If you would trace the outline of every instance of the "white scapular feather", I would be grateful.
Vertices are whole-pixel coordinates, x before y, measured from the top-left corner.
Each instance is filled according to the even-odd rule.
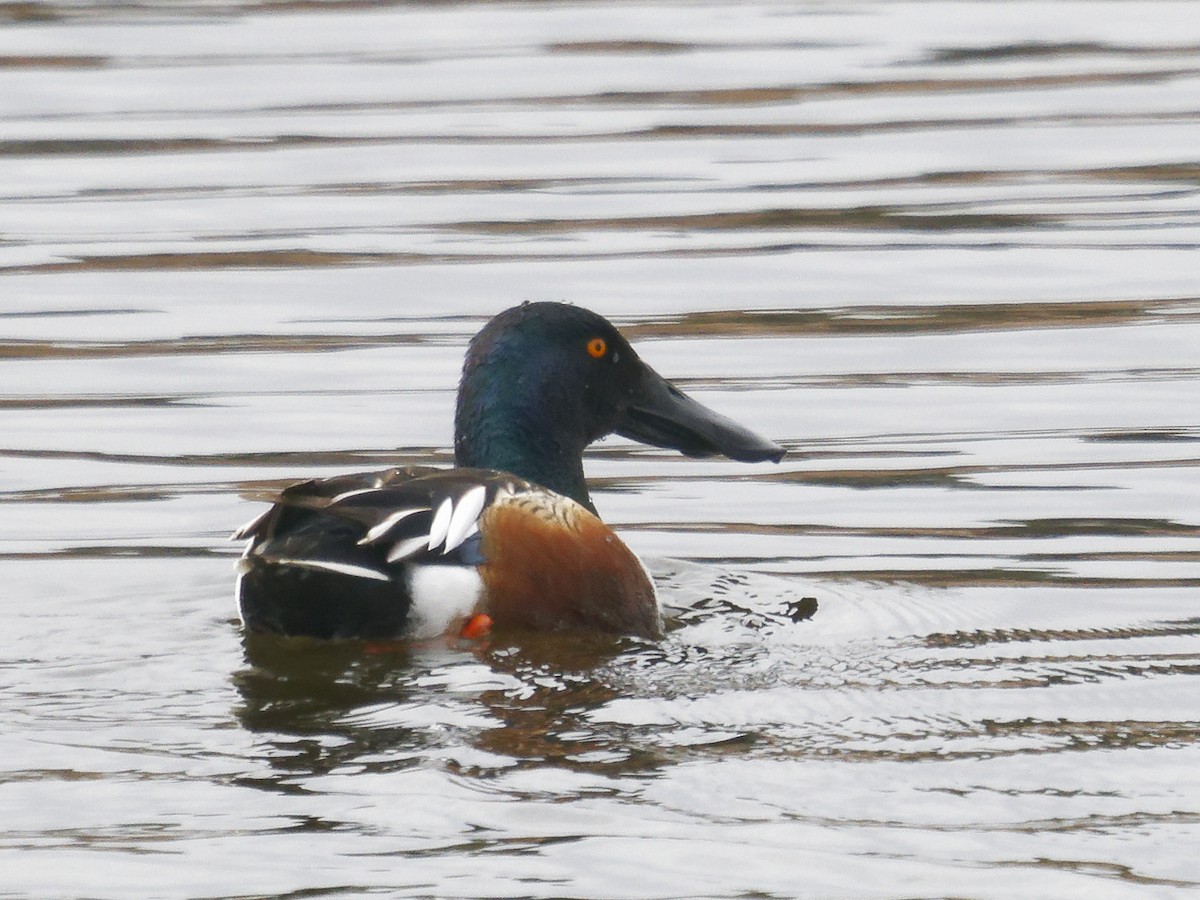
[[[419,535],[398,542],[388,553],[386,559],[390,563],[398,562],[427,549],[427,539],[425,535]]]
[[[239,528],[230,536],[230,540],[240,540],[249,537],[273,510],[275,508],[270,506],[267,510],[257,515],[251,520]]]
[[[367,531],[364,537],[358,541],[359,546],[374,542],[389,531],[401,521],[417,513],[427,511],[430,507],[415,507],[400,510],[391,514]]]
[[[428,539],[428,548],[431,552],[444,541],[452,518],[454,505],[452,498],[446,498],[440,505],[433,518]]]
[[[480,485],[472,488],[464,494],[454,508],[447,529],[443,554],[448,553],[456,548],[477,529],[477,520],[485,505],[486,486]]]

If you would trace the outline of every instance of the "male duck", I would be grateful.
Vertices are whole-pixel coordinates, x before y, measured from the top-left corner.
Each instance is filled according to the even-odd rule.
[[[328,638],[430,637],[445,633],[481,637],[493,626],[553,630],[588,630],[653,637],[662,631],[656,592],[639,560],[597,516],[583,476],[582,452],[591,442],[612,433],[694,456],[721,454],[738,461],[780,460],[786,451],[689,398],[645,364],[607,319],[561,302],[525,303],[496,315],[469,343],[457,400],[454,469],[407,467],[307,481],[287,488],[270,509],[233,535],[251,541],[240,564],[237,591],[242,619],[250,631]]]

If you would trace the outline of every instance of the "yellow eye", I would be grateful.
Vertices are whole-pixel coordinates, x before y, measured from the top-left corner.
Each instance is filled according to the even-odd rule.
[[[597,337],[589,341],[587,348],[588,353],[594,358],[598,359],[603,357],[607,350],[607,345],[604,339]]]

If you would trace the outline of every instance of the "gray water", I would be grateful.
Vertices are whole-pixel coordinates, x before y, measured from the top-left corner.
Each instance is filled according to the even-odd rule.
[[[1200,884],[1200,550],[1200,9],[1194,3],[606,3],[412,4],[34,1],[0,6],[0,895],[26,897],[1186,897]],[[612,317],[653,365],[699,398],[790,448],[781,466],[691,460],[610,438],[587,461],[601,513],[653,569],[671,626],[661,643],[554,637],[517,645],[319,646],[245,639],[231,597],[237,548],[226,536],[290,480],[394,464],[449,463],[454,390],[465,341],[497,310],[531,299],[566,299]]]

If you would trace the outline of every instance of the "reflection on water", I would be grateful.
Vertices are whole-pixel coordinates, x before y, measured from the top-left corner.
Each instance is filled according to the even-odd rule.
[[[104,3],[46,1],[0,5],[0,385],[0,575],[6,607],[0,710],[0,870],[13,896],[898,896],[1189,896],[1197,890],[1199,728],[1193,681],[1200,668],[1197,380],[1200,27],[1190,3],[917,3],[611,4]],[[615,319],[656,369],[790,450],[782,466],[691,460],[612,439],[588,454],[597,507],[650,564],[669,618],[663,641],[524,635],[485,643],[322,645],[242,634],[233,616],[233,529],[289,480],[388,465],[449,464],[454,390],[465,342],[496,310],[530,299],[569,299]]]
[[[466,744],[510,765],[557,764],[616,774],[646,773],[678,758],[681,749],[731,743],[748,747],[757,739],[751,734],[707,729],[681,744],[673,737],[661,746],[657,736],[633,734],[591,722],[615,701],[649,690],[651,696],[669,696],[689,681],[697,691],[710,692],[722,684],[747,688],[753,679],[766,686],[797,678],[799,672],[784,674],[790,659],[766,637],[792,629],[816,616],[819,604],[813,597],[798,597],[790,584],[759,578],[773,596],[761,597],[749,576],[714,575],[708,568],[672,564],[659,573],[659,586],[669,598],[688,604],[667,612],[670,637],[662,642],[602,635],[512,634],[480,644],[450,638],[421,644],[365,642],[336,644],[249,634],[243,637],[245,664],[234,677],[242,701],[236,713],[243,726],[271,740],[270,764],[289,774],[360,770],[383,771],[418,763],[433,748]],[[740,631],[738,659],[723,659],[720,673],[710,671],[721,649],[695,636],[707,623],[723,631]]]

